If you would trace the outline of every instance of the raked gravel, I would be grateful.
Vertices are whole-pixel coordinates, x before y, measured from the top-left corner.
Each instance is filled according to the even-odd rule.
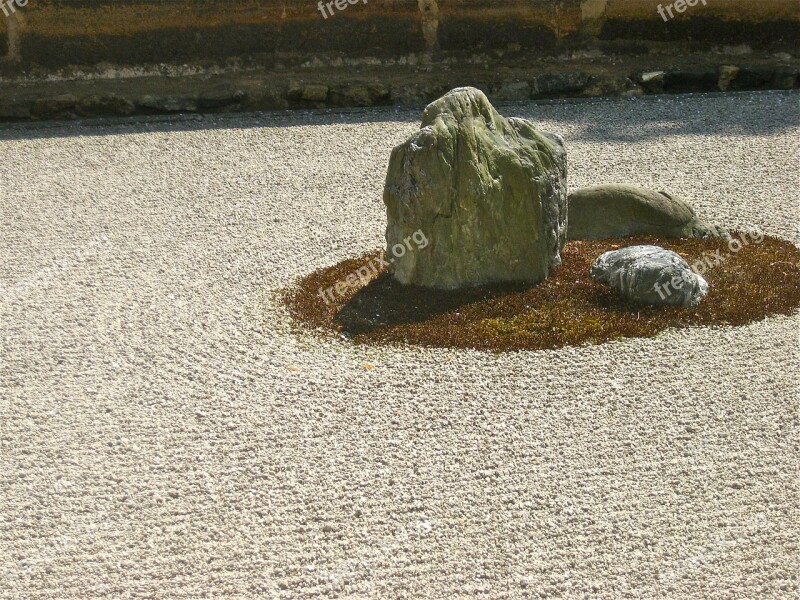
[[[302,274],[381,245],[385,220],[381,191],[390,149],[415,131],[421,110],[384,109],[331,113],[268,114],[11,126],[0,130],[0,413],[0,598],[624,598],[796,598],[798,593],[798,372],[798,316],[773,318],[742,328],[673,330],[657,337],[554,351],[494,355],[464,351],[353,347],[346,340],[294,337],[272,291]],[[798,196],[798,92],[606,100],[501,106],[503,114],[525,116],[567,139],[571,187],[621,181],[670,191],[690,199],[702,217],[800,242]]]

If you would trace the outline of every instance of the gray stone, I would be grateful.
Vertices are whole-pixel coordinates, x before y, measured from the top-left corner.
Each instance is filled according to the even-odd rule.
[[[659,306],[663,305],[693,307],[698,305],[708,292],[708,285],[705,279],[692,271],[688,263],[676,253],[657,246],[641,245],[604,253],[591,265],[590,275],[601,282],[610,286],[626,298],[637,303]]]
[[[315,84],[305,85],[302,94],[301,99],[306,101],[319,102],[326,102],[329,90],[328,86]]]
[[[287,94],[287,98],[291,100],[301,100],[303,95],[303,91],[304,87],[302,83],[301,83],[296,80],[290,80],[288,86]]]
[[[342,86],[331,90],[331,103],[336,106],[358,106],[364,107],[372,105],[372,99],[368,88],[365,86],[351,85],[353,86]]]
[[[77,97],[71,94],[63,94],[55,96],[39,99],[35,101],[31,107],[30,112],[33,116],[40,118],[70,118],[75,116],[75,112],[78,102]]]
[[[234,89],[231,85],[221,84],[201,92],[198,99],[198,107],[206,109],[214,109],[228,107],[237,104],[246,98],[246,94],[243,91]]]
[[[728,91],[732,81],[736,79],[740,72],[740,68],[735,65],[721,65],[719,68],[719,79],[718,86],[721,91]]]
[[[135,113],[135,106],[133,102],[126,98],[113,94],[102,96],[94,95],[83,98],[79,103],[78,110],[81,115],[100,116],[127,116]]]
[[[665,71],[651,71],[645,72],[639,74],[636,79],[645,91],[649,93],[659,93],[663,91],[665,75]]]
[[[538,132],[527,120],[501,117],[481,91],[474,88],[457,88],[429,105],[424,112],[420,131],[392,151],[384,193],[388,222],[386,237],[388,257],[395,257],[389,269],[399,282],[444,289],[506,281],[538,282],[546,278],[551,268],[561,264],[560,253],[566,238],[566,155],[561,137]],[[419,231],[430,241],[423,249],[410,250],[400,257],[392,250]]]
[[[0,119],[29,119],[31,115],[30,107],[26,103],[17,102],[16,99],[10,101],[0,101]]]
[[[496,100],[507,101],[518,101],[530,99],[531,94],[531,85],[527,82],[512,82],[504,82],[498,90],[494,93],[494,97]]]
[[[723,228],[698,220],[692,208],[684,201],[665,192],[658,192],[637,186],[612,184],[578,189],[569,194],[569,206],[568,240],[592,240],[623,237],[633,235],[658,235],[670,238],[713,237],[729,237]]]
[[[643,95],[644,89],[629,78],[627,77],[592,77],[587,87],[582,91],[582,95],[587,96],[638,96]]]
[[[776,69],[774,74],[773,83],[773,87],[776,89],[782,89],[786,90],[800,87],[800,72],[796,69]]]
[[[357,106],[362,107],[385,104],[389,101],[390,93],[389,88],[382,84],[378,83],[356,85],[355,84],[339,86],[330,90],[329,100],[332,105],[337,106],[348,107]]]
[[[394,86],[391,91],[390,103],[401,105],[424,105],[435,100],[449,91],[450,87],[440,83],[431,84],[423,83],[408,83],[408,84]]]
[[[641,73],[638,79],[642,83],[651,83],[659,81],[663,82],[665,74],[665,71],[650,71]]]
[[[537,76],[534,83],[534,95],[542,97],[554,97],[574,95],[584,89],[590,80],[590,76],[586,73],[582,72],[565,72],[563,73],[547,73]]]
[[[144,95],[137,103],[138,107],[153,111],[169,113],[172,112],[193,112],[197,110],[197,100],[194,98],[171,96],[151,95]]]

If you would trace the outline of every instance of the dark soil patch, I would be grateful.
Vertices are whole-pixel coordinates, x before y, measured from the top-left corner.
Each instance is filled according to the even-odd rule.
[[[778,314],[791,315],[800,305],[800,250],[788,242],[766,236],[761,243],[750,242],[734,254],[723,239],[660,239],[649,235],[615,240],[569,242],[563,253],[563,264],[545,281],[536,285],[494,285],[451,291],[441,291],[401,285],[380,268],[367,284],[351,288],[327,304],[319,294],[370,262],[377,264],[380,250],[316,271],[300,280],[281,294],[294,320],[305,328],[330,331],[351,338],[355,343],[396,344],[503,351],[556,348],[570,345],[593,344],[626,337],[651,337],[670,327],[705,326],[739,326]],[[704,257],[722,256],[725,260],[704,272],[711,291],[697,308],[653,307],[632,304],[589,276],[589,265],[604,251],[639,244],[656,244],[681,254],[691,264]],[[734,232],[733,239],[753,239]]]

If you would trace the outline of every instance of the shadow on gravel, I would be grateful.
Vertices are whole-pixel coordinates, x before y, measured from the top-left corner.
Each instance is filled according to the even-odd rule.
[[[282,128],[387,122],[418,122],[421,108],[395,107],[311,110],[293,110],[268,112],[196,114],[186,114],[82,119],[63,121],[41,121],[0,124],[0,141],[5,140],[47,138],[63,138],[83,136],[106,136],[148,133],[163,133],[228,129]]]
[[[595,98],[580,100],[583,104],[580,116],[561,114],[563,108],[556,103],[542,112],[538,106],[534,111],[529,105],[521,106],[518,116],[534,120],[545,118],[576,126],[578,132],[571,135],[569,141],[612,142],[638,142],[665,139],[676,136],[706,136],[713,135],[730,137],[760,135],[771,135],[795,130],[800,118],[800,90],[788,91],[698,93],[675,95],[663,95],[628,98],[599,99]]]
[[[385,273],[360,290],[341,308],[334,318],[334,322],[350,335],[368,334],[379,327],[423,323],[441,315],[449,313],[460,314],[459,310],[479,302],[497,301],[505,295],[524,292],[534,286],[526,285],[483,286],[452,291],[433,290],[414,286],[404,286]]]
[[[688,135],[724,135],[729,136],[777,133],[794,129],[800,117],[799,90],[785,91],[739,92],[647,96],[635,98],[582,98],[496,103],[504,114],[526,118],[534,121],[555,120],[582,132],[569,137],[574,140],[605,141],[638,141]],[[419,123],[422,106],[407,106],[240,113],[186,114],[90,119],[67,121],[46,121],[0,124],[0,140],[117,135],[227,129],[282,128],[388,122]],[[713,102],[713,107],[698,108],[698,103]]]

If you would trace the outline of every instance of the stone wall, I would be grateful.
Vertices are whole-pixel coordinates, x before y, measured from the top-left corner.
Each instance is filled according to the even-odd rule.
[[[671,4],[677,0],[369,0],[355,0],[353,5],[338,1],[346,7],[325,18],[315,0],[29,0],[8,17],[0,13],[0,55],[19,69],[54,69],[69,65],[218,64],[235,58],[266,66],[297,63],[332,56],[367,61],[380,61],[425,53],[456,57],[471,53],[534,50],[539,53],[559,53],[569,48],[598,47],[644,52],[653,44],[669,44],[692,49],[745,44],[757,49],[792,50],[799,46],[800,4],[797,0],[681,0],[695,3],[665,22],[656,7]]]
[[[318,0],[26,0],[13,0],[27,5],[6,17],[0,11],[0,120],[51,119],[117,115],[330,108],[384,105],[423,105],[455,87],[469,85],[481,89],[494,101],[524,101],[536,99],[775,89],[788,90],[800,87],[800,0],[635,0],[323,0],[334,12],[323,16]],[[10,0],[0,0],[7,11]]]

